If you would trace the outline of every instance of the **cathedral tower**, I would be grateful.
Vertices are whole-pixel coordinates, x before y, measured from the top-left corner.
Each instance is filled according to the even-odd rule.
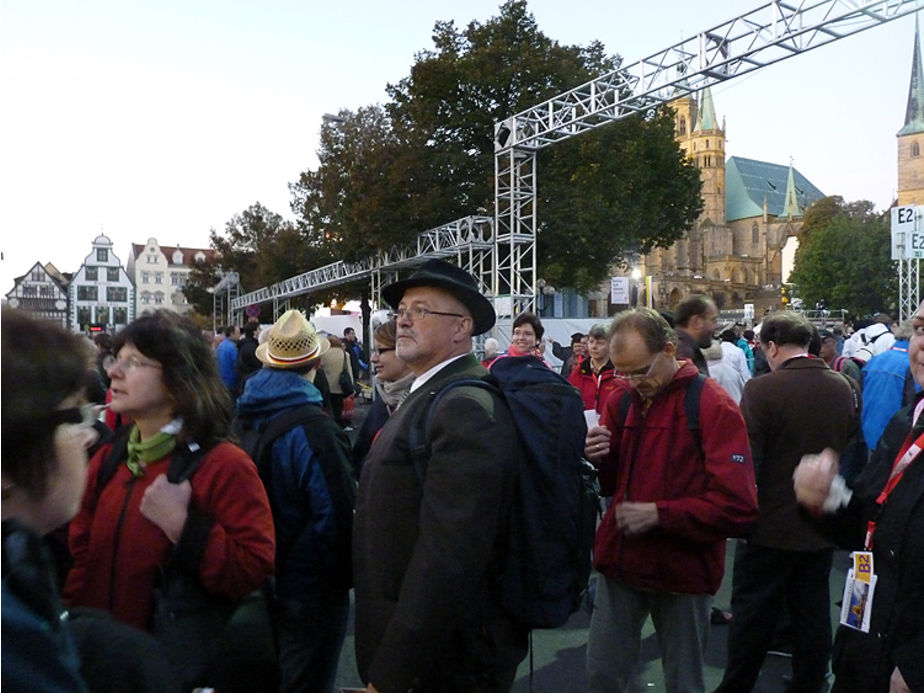
[[[912,66],[905,120],[905,125],[897,132],[898,180],[898,205],[924,205],[924,157],[921,152],[924,147],[924,69],[922,69],[918,22],[916,16]]]

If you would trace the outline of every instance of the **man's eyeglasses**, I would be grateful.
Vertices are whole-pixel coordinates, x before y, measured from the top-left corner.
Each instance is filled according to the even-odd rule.
[[[57,410],[53,412],[50,418],[52,422],[55,426],[66,423],[73,424],[86,428],[92,428],[94,424],[98,419],[100,408],[94,404],[88,403],[81,406]]]
[[[121,357],[111,362],[108,368],[118,367],[123,373],[128,373],[138,368],[146,367],[153,368],[163,368],[159,363],[144,361],[134,355],[126,357]]]
[[[374,356],[380,356],[385,353],[395,351],[395,348],[376,348],[371,350],[370,354]]]
[[[396,311],[389,313],[389,318],[397,320],[407,318],[414,322],[421,320],[430,315],[448,316],[452,317],[463,318],[467,316],[461,314],[437,311],[424,308],[420,306],[416,306],[409,308],[398,308]]]
[[[663,352],[659,352],[655,357],[647,369],[642,369],[632,372],[622,372],[616,376],[633,382],[643,380],[651,376],[654,367]]]

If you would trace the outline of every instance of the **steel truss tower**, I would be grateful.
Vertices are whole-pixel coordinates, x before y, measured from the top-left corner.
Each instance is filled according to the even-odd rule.
[[[902,259],[898,261],[899,267],[899,321],[903,321],[911,318],[915,315],[920,304],[920,284],[919,259]]]
[[[373,300],[380,300],[380,288],[402,269],[417,266],[430,257],[450,257],[477,276],[486,294],[492,292],[500,319],[534,308],[537,285],[536,238],[541,229],[538,223],[536,158],[538,150],[559,141],[636,114],[645,115],[672,100],[920,10],[924,0],[805,0],[797,7],[775,0],[618,70],[610,72],[495,124],[495,212],[493,238],[482,235],[491,232],[491,219],[470,216],[420,234],[417,244],[381,252],[358,263],[334,263],[230,300],[232,311],[239,317],[246,306],[272,300],[275,311],[295,297],[316,290],[361,280],[371,280]]]
[[[628,66],[606,74],[495,124],[496,218],[494,253],[495,297],[509,296],[512,314],[534,309],[538,277],[536,273],[537,201],[536,155],[540,148],[635,114],[645,115],[672,100],[917,11],[924,6],[924,0],[878,0],[874,1],[810,0],[797,7],[775,0],[746,14],[719,25]]]

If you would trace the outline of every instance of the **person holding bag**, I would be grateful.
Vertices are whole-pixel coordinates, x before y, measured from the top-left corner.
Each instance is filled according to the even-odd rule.
[[[343,429],[348,425],[343,416],[345,398],[354,394],[354,381],[349,357],[344,348],[342,340],[332,334],[328,338],[330,349],[321,358],[321,367],[330,386],[330,396],[333,418]]]
[[[74,563],[62,593],[68,604],[105,609],[120,621],[158,634],[174,665],[183,671],[185,684],[217,686],[217,673],[207,670],[211,657],[223,656],[228,684],[221,690],[240,690],[253,666],[241,652],[228,653],[220,631],[195,642],[175,642],[182,628],[159,633],[154,611],[171,608],[162,602],[178,590],[193,593],[201,608],[215,616],[216,630],[238,614],[234,608],[266,583],[273,575],[275,547],[274,527],[268,499],[253,463],[242,450],[228,441],[232,407],[227,389],[222,385],[211,350],[193,321],[168,311],[156,311],[138,318],[115,337],[113,351],[116,360],[107,369],[112,380],[112,410],[134,421],[116,433],[113,441],[100,449],[90,462],[86,489],[79,510],[70,527],[69,544]]]

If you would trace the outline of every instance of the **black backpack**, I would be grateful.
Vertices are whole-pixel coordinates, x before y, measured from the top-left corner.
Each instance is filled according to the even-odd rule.
[[[301,426],[311,449],[317,455],[333,504],[338,531],[337,556],[338,574],[335,579],[338,584],[352,586],[352,574],[351,541],[357,484],[352,465],[351,445],[348,437],[341,427],[316,404],[306,404],[287,410],[256,427],[248,418],[236,417],[232,425],[232,430],[240,441],[240,446],[256,464],[260,478],[269,492],[271,485],[272,464],[270,455],[274,441],[294,427]]]
[[[509,408],[526,455],[520,464],[515,494],[507,527],[507,547],[501,568],[501,602],[504,609],[515,621],[530,628],[553,628],[563,625],[578,608],[590,574],[594,535],[600,512],[600,501],[595,468],[582,457],[586,430],[582,398],[573,385],[532,356],[499,358],[491,365],[491,376],[455,380],[430,394],[432,400],[410,428],[409,446],[418,478],[423,483],[430,454],[427,431],[439,401],[451,391],[461,387],[476,387],[488,390],[501,398]]]

